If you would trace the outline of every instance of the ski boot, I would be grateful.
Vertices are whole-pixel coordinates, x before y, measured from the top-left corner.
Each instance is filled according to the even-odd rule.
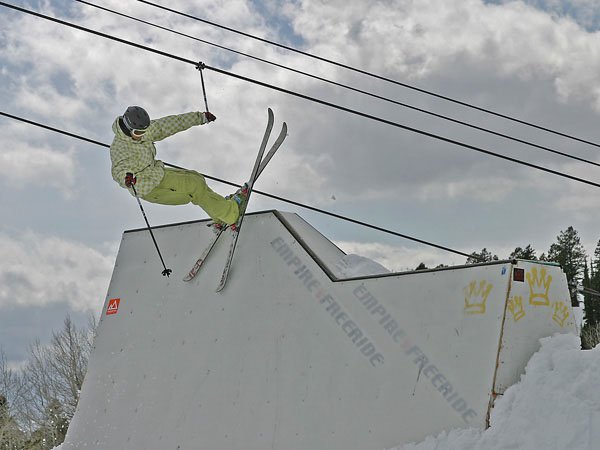
[[[227,229],[228,225],[224,222],[217,219],[214,219],[212,223],[207,224],[215,234],[219,234]]]
[[[247,183],[246,183],[233,194],[226,197],[228,199],[233,199],[238,205],[239,212],[239,216],[242,216],[244,213],[248,202],[249,192],[249,188]],[[237,226],[237,220],[236,223],[230,225],[231,229],[235,231]]]

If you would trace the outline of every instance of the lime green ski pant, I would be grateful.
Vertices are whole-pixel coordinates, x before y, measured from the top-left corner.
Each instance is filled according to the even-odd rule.
[[[164,176],[160,184],[149,193],[142,198],[148,202],[166,205],[181,205],[191,203],[199,206],[214,220],[219,220],[228,224],[236,223],[239,213],[239,209],[237,203],[231,199],[227,199],[212,191],[207,185],[203,176],[197,172],[190,170],[164,168]]]

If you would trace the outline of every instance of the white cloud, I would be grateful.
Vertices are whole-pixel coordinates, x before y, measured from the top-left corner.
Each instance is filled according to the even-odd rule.
[[[597,30],[600,23],[600,11],[597,0],[526,0],[523,2],[539,9],[546,11],[557,17],[566,17],[573,20],[590,31]],[[497,3],[507,3],[516,0],[496,0]]]
[[[513,180],[496,177],[488,178],[467,178],[462,180],[434,182],[421,186],[417,195],[423,201],[451,199],[462,199],[473,200],[485,203],[497,203],[506,200],[509,195],[513,193],[519,184]]]
[[[33,307],[53,303],[68,303],[72,309],[79,311],[97,311],[103,303],[114,262],[114,255],[104,254],[83,244],[55,237],[44,236],[33,232],[25,232],[15,236],[0,231],[0,253],[2,257],[0,261],[0,308],[12,305],[28,305]]]
[[[326,5],[319,1],[304,0],[293,10],[295,30],[313,45],[315,52],[359,67],[394,75],[398,79],[403,77],[420,78],[442,71],[464,59],[486,65],[491,74],[524,79],[552,77],[555,82],[556,94],[565,100],[573,95],[585,99],[600,83],[595,75],[600,64],[600,52],[596,37],[570,21],[553,19],[550,15],[519,2],[511,2],[501,6],[487,5],[478,0],[455,0],[451,1],[427,0],[414,1],[402,0],[372,3],[329,1]],[[598,107],[599,97],[595,96],[590,99]],[[466,70],[463,75],[468,78],[469,74]]]
[[[27,143],[16,143],[0,153],[0,176],[4,185],[9,185],[16,190],[21,190],[27,188],[39,188],[50,187],[57,188],[66,195],[70,195],[69,190],[75,185],[75,172],[76,164],[73,151],[60,152],[46,146],[40,147],[32,147]]]
[[[600,210],[600,198],[597,187],[581,183],[575,183],[553,176],[547,176],[540,172],[534,172],[527,181],[528,188],[525,194],[531,199],[529,205],[532,212],[541,207],[551,208],[563,223],[571,221],[593,225],[597,230],[600,218],[600,214],[594,213]],[[562,169],[567,174],[594,182],[598,182],[594,174],[600,173],[600,168],[574,163],[568,163]],[[544,193],[544,198],[533,193],[537,191]],[[589,237],[596,240],[600,236]],[[556,229],[555,235],[559,233]]]

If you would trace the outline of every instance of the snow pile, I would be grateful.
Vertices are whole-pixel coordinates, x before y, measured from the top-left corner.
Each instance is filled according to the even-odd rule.
[[[339,278],[348,278],[364,276],[378,275],[391,272],[386,268],[373,260],[354,254],[347,254],[337,262],[335,266],[335,275]]]
[[[491,416],[491,426],[488,430],[464,429],[445,432],[436,437],[429,437],[422,443],[401,445],[397,450],[564,450],[590,450],[600,448],[600,346],[593,350],[587,351],[580,350],[580,339],[573,335],[557,335],[541,340],[542,348],[530,360],[519,383],[511,387],[497,400]]]

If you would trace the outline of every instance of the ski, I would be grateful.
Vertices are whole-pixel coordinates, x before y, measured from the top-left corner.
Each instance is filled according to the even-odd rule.
[[[287,136],[287,124],[284,122],[281,130],[276,140],[261,162],[259,169],[254,181],[256,181],[264,170],[266,166],[280,147]]]
[[[225,227],[218,230],[216,230],[208,245],[188,273],[183,279],[183,281],[188,282],[192,280],[196,276],[200,269],[202,265],[210,253],[225,230]]]
[[[188,273],[183,279],[183,281],[188,282],[194,279],[209,255],[215,246],[220,237],[228,227],[224,227],[219,230],[216,230],[209,243]],[[265,168],[287,136],[287,124],[284,122],[280,133],[276,141],[261,161],[257,172],[254,181],[261,175]],[[265,133],[266,141],[263,137],[264,142],[268,141],[273,126],[272,119],[272,112],[269,108],[269,122]],[[240,212],[240,216],[244,213]]]
[[[225,263],[220,282],[215,292],[221,292],[224,288],[226,284],[231,266],[234,254],[247,207],[251,196],[254,184],[261,172],[260,167],[264,168],[284,141],[287,135],[287,124],[284,122],[280,133],[273,145],[265,157],[263,157],[272,126],[273,114],[269,107],[269,122],[270,126],[266,127],[269,133],[266,132],[260,147],[254,167],[249,180],[247,183],[248,189],[248,197],[246,200],[245,207],[240,211],[240,215],[234,227],[232,227],[232,237],[227,258]]]

